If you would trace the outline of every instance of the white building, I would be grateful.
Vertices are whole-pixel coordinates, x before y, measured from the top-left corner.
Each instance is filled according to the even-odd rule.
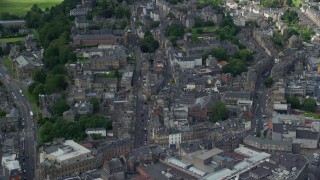
[[[15,154],[3,154],[2,159],[2,164],[1,162],[3,169],[3,175],[11,177],[13,177],[20,174],[21,172],[21,167],[18,160],[15,159],[17,159],[17,155]]]
[[[200,57],[182,57],[182,54],[179,53],[178,55],[174,55],[174,59],[173,62],[179,64],[182,70],[183,69],[192,69],[198,66],[202,66],[202,58]]]
[[[171,145],[176,145],[181,143],[181,133],[177,133],[173,134],[169,134],[169,148],[170,146]]]
[[[99,134],[104,137],[107,135],[106,129],[104,128],[87,128],[86,130],[86,134],[90,135],[91,134]]]

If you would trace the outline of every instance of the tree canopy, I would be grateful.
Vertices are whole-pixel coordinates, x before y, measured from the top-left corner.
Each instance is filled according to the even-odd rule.
[[[265,86],[267,87],[271,87],[273,83],[273,78],[271,77],[269,77],[265,79],[264,82]]]
[[[289,97],[288,99],[287,97],[287,102],[290,104],[292,109],[300,109],[301,107],[301,105],[299,99],[295,97]]]
[[[159,42],[155,40],[154,39],[152,33],[149,31],[147,31],[144,36],[145,37],[141,40],[141,44],[140,47],[142,52],[145,53],[153,53],[157,50],[159,46]]]
[[[170,37],[169,38],[172,42],[177,40],[183,38],[184,34],[185,34],[185,30],[183,25],[179,24],[172,24],[170,25],[166,28],[165,33],[164,33],[166,37]]]
[[[58,117],[62,116],[63,112],[67,111],[70,107],[67,103],[66,100],[62,99],[60,99],[56,101],[53,105],[53,114],[57,117]]]
[[[224,103],[220,100],[219,100],[215,102],[212,108],[212,120],[214,123],[220,121],[226,120],[228,117],[228,112],[226,107]]]
[[[312,98],[306,98],[304,101],[303,105],[302,105],[304,110],[310,112],[316,112],[316,106],[317,108],[316,100]]]
[[[93,98],[89,100],[91,101],[90,102],[93,106],[93,111],[96,112],[99,110],[99,100],[97,98]]]
[[[61,118],[53,118],[51,119],[47,118],[43,119],[39,119],[38,123],[41,125],[39,132],[41,141],[43,143],[47,142],[51,142],[54,138],[60,138],[73,139],[77,141],[83,140],[87,135],[85,133],[86,128],[96,128],[100,127],[108,129],[106,130],[112,129],[112,124],[111,120],[101,115],[85,115],[80,117],[78,121],[72,122],[67,122]]]

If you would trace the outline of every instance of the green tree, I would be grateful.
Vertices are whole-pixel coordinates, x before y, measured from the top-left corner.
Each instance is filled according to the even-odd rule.
[[[42,70],[38,70],[34,71],[32,78],[34,81],[44,84],[46,80],[46,73]]]
[[[46,121],[42,127],[41,125],[39,132],[40,138],[42,142],[48,142],[52,141],[55,136],[54,128],[54,124],[52,122],[48,121]]]
[[[213,122],[216,122],[226,120],[228,117],[228,112],[226,107],[224,103],[220,100],[219,100],[215,102],[212,108],[212,118]]]
[[[66,89],[67,85],[67,83],[65,79],[65,76],[60,74],[54,75],[51,74],[47,76],[45,86],[44,84],[45,90],[45,91],[47,94],[51,94],[55,92],[61,92],[61,91]]]
[[[261,132],[257,132],[256,137],[261,137]]]
[[[303,109],[306,111],[311,112],[316,112],[317,105],[315,99],[311,98],[306,98],[304,101],[303,105]]]
[[[213,53],[212,53],[214,57],[215,57],[219,60],[226,60],[230,57],[228,57],[228,53],[227,49],[218,47],[218,48],[213,49]]]
[[[91,101],[90,102],[93,106],[93,111],[96,112],[99,110],[99,102],[97,98],[93,98],[89,100]]]
[[[56,101],[53,105],[53,114],[57,117],[58,117],[62,116],[63,112],[67,111],[70,107],[67,103],[66,100],[62,99],[60,99]]]
[[[267,87],[271,87],[273,83],[273,78],[271,77],[269,77],[265,79],[264,82],[265,86]]]
[[[154,39],[152,33],[149,31],[147,31],[144,36],[144,37],[141,41],[141,43],[140,48],[143,53],[149,53],[147,52],[154,53],[159,46],[159,42],[155,40]]]
[[[234,58],[239,59],[246,61],[249,61],[253,60],[253,54],[249,51],[246,49],[240,49],[242,50],[237,51],[234,56]]]
[[[165,35],[166,37],[170,37],[170,39],[174,40],[174,41],[178,39],[180,39],[184,36],[185,32],[184,26],[180,24],[172,24],[167,27],[165,31]]]
[[[110,119],[107,118],[101,115],[84,115],[79,118],[79,121],[81,129],[85,130],[87,128],[95,128],[102,127],[107,129],[111,129],[112,128],[112,124],[110,120]]]
[[[5,117],[6,116],[6,112],[4,111],[0,111],[0,117]]]
[[[42,84],[37,84],[37,86],[33,89],[32,94],[36,97],[38,97],[39,94],[44,94],[45,93],[44,89],[44,85]]]
[[[291,108],[294,109],[300,109],[301,107],[301,105],[299,99],[295,97],[290,97],[286,99],[288,100],[287,101],[290,105],[291,103]]]
[[[36,82],[33,82],[29,85],[28,90],[29,93],[33,93],[34,88],[39,84],[39,83],[35,81]]]

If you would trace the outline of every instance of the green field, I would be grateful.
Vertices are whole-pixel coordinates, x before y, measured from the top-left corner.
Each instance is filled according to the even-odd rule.
[[[0,42],[10,43],[11,42],[16,42],[21,41],[25,38],[23,37],[12,37],[10,38],[0,38]]]
[[[17,78],[17,71],[16,73],[15,69],[13,69],[12,63],[6,55],[4,58],[3,56],[3,63],[9,70],[12,74],[14,78]]]
[[[41,9],[45,9],[46,7],[50,7],[55,5],[63,1],[64,0],[0,0],[0,12],[5,12],[16,15],[24,15],[33,5],[34,4],[38,4],[38,5]]]
[[[203,33],[211,33],[216,32],[214,31],[218,28],[212,26],[208,26],[206,27],[200,27],[192,28],[192,33],[194,33],[192,34],[197,33],[198,30],[202,30]]]
[[[298,0],[294,0],[292,1],[295,7],[301,7],[299,6],[303,4],[301,3],[304,1]]]

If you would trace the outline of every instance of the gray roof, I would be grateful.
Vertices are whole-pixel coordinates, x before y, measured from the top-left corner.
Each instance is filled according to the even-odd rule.
[[[283,134],[288,134],[289,131],[295,131],[295,126],[291,124],[274,123],[273,123],[273,132],[275,132]]]
[[[122,164],[119,158],[114,158],[110,160],[109,163],[109,168],[111,169],[115,169],[123,166],[122,165]]]
[[[87,128],[86,131],[92,131],[105,130],[106,132],[106,129],[104,128]]]
[[[246,91],[242,92],[228,91],[226,91],[224,95],[224,98],[228,98],[243,99],[251,99],[251,92]]]
[[[125,156],[127,160],[131,159],[132,158],[147,154],[151,154],[152,153],[150,149],[147,147],[141,147],[137,149],[136,149],[129,153]]]
[[[74,38],[74,40],[80,39],[81,40],[105,40],[118,38],[120,38],[111,34],[99,34],[97,35],[76,35]]]
[[[25,66],[29,64],[29,63],[25,57],[21,55],[20,56],[15,59],[15,60],[17,63],[19,68],[25,67]]]
[[[319,132],[315,132],[310,130],[306,130],[296,129],[296,138],[299,139],[307,139],[318,140],[319,138]]]
[[[269,139],[264,139],[250,135],[248,136],[244,139],[249,140],[255,142],[259,144],[273,145],[280,146],[290,146],[293,144],[289,141],[277,141]]]
[[[271,171],[262,167],[259,167],[255,169],[250,172],[257,175],[260,177],[264,177],[272,173],[271,172]]]

